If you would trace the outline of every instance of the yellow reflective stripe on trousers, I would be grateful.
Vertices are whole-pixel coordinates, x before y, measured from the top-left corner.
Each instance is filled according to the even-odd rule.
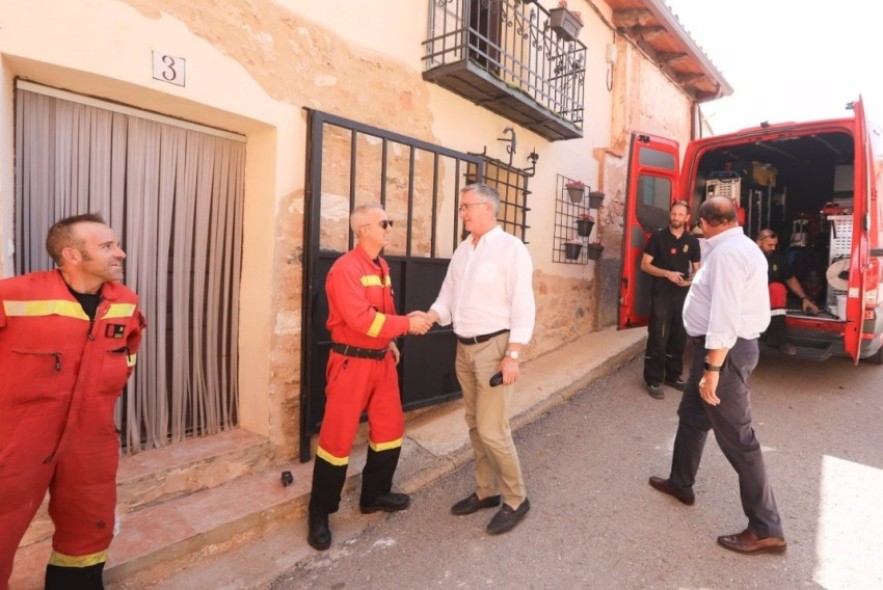
[[[325,450],[321,447],[317,447],[316,456],[335,466],[347,466],[349,457],[337,457],[331,454]]]
[[[366,287],[373,286],[381,287],[386,286],[388,287],[391,286],[391,280],[390,276],[386,276],[382,282],[380,276],[374,275],[369,275],[367,276],[363,276],[360,280],[362,285]]]
[[[381,443],[376,443],[369,441],[370,448],[376,452],[379,452],[393,449],[401,447],[403,442],[401,438],[392,441]]]
[[[79,302],[75,301],[59,300],[44,300],[16,301],[8,300],[3,302],[4,307],[4,311],[7,317],[40,317],[54,315],[89,321],[89,317],[87,316]]]
[[[103,315],[101,319],[108,319],[132,317],[136,308],[136,304],[126,303],[117,303],[110,305],[107,312]]]
[[[136,366],[137,358],[137,354],[130,354],[128,355],[127,356],[127,367],[134,367]]]
[[[377,337],[381,330],[387,315],[377,312],[374,319],[366,334],[371,337]]]
[[[107,558],[107,550],[88,555],[78,556],[71,556],[63,554],[53,550],[49,560],[49,565],[65,567],[88,567],[106,562]]]

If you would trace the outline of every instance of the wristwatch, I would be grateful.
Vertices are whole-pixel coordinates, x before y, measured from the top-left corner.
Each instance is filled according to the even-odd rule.
[[[519,351],[515,350],[507,350],[506,352],[506,356],[507,356],[513,360],[518,360],[520,356],[520,355]]]
[[[704,364],[704,370],[707,371],[716,372],[720,372],[722,368],[723,365],[714,365],[710,364],[706,361]]]

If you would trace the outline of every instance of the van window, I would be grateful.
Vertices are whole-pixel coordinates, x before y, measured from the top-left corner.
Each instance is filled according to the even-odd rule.
[[[671,179],[643,174],[638,179],[636,195],[637,199],[636,216],[643,229],[649,232],[667,226],[668,222],[668,211],[671,203],[672,191]],[[652,150],[642,150],[641,154]]]
[[[639,163],[643,166],[647,166],[659,168],[667,170],[675,170],[675,160],[673,154],[645,147],[639,151]]]

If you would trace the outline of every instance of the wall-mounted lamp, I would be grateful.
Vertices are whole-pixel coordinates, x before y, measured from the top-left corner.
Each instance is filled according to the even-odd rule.
[[[526,157],[531,163],[530,168],[523,169],[526,176],[530,177],[534,176],[535,172],[536,164],[539,158],[539,157],[534,148],[531,153]]]

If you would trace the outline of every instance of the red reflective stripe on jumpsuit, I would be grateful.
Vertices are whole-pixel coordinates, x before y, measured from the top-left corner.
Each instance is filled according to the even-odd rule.
[[[319,437],[319,455],[331,464],[347,464],[362,410],[369,409],[369,436],[371,444],[380,450],[400,445],[404,430],[404,423],[398,386],[398,378],[393,357],[389,354],[382,360],[349,357],[331,351],[326,372],[326,406]],[[359,246],[338,258],[325,280],[329,306],[329,316],[326,324],[333,342],[368,349],[386,349],[391,340],[408,332],[408,317],[396,316],[388,265],[379,257],[379,267]]]
[[[0,281],[0,532],[0,588],[6,588],[16,548],[48,489],[51,497],[49,511],[55,525],[53,550],[67,556],[87,556],[108,549],[113,535],[116,497],[116,474],[119,457],[119,436],[113,420],[114,403],[125,385],[140,342],[143,318],[136,307],[138,296],[122,285],[105,283],[93,326],[69,291],[57,270],[30,274]]]

